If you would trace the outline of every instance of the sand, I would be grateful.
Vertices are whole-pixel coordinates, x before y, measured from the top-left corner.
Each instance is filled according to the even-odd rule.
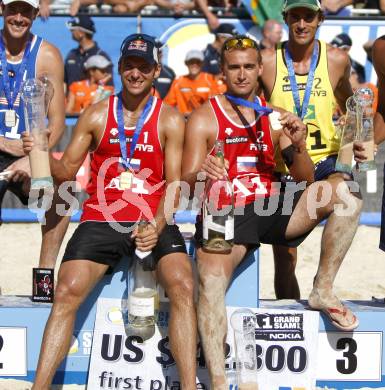
[[[380,231],[378,227],[359,226],[356,236],[337,276],[335,284],[335,292],[342,299],[370,299],[374,296],[381,298],[385,297],[385,269],[384,265],[385,259],[384,253],[378,249]],[[0,260],[0,285],[3,295],[31,295],[31,289],[32,267],[37,266],[41,240],[40,225],[33,223],[27,224],[21,223],[3,224],[0,229],[1,233]],[[297,267],[297,275],[301,290],[301,298],[306,299],[311,289],[312,281],[317,269],[319,256],[322,227],[317,227],[299,248],[299,259]],[[263,245],[260,250],[260,297],[266,299],[274,298],[273,278],[274,274],[273,260],[271,246]],[[71,236],[77,225],[71,222],[58,258],[61,259],[66,243]],[[182,230],[192,231],[192,225],[183,225]]]

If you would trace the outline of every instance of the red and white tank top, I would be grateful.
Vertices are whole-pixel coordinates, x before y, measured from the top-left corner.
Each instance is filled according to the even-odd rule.
[[[229,177],[233,184],[235,200],[235,205],[238,207],[252,202],[257,198],[267,197],[276,193],[276,189],[271,185],[274,181],[274,175],[273,173],[275,165],[274,156],[274,148],[269,126],[268,116],[264,116],[247,126],[241,126],[234,122],[227,114],[221,105],[218,97],[210,98],[210,103],[217,119],[218,125],[218,129],[217,140],[224,140],[224,156],[229,162],[230,168],[228,172]],[[260,98],[260,103],[266,107],[266,101]],[[210,154],[215,154],[213,149]]]
[[[154,98],[151,110],[146,118],[131,160],[131,166],[135,173],[130,189],[123,190],[120,186],[120,174],[124,171],[121,154],[119,141],[117,119],[117,96],[110,96],[109,100],[107,121],[101,141],[91,156],[91,179],[87,189],[90,198],[84,203],[81,221],[135,222],[141,219],[151,220],[155,215],[161,197],[164,191],[164,155],[159,137],[158,121],[162,103],[160,99]],[[130,145],[135,128],[125,128],[128,157],[130,152]]]

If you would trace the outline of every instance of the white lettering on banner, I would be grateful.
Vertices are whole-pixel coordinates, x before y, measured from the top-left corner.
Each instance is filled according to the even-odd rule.
[[[317,380],[363,381],[381,381],[382,349],[382,332],[364,332],[356,331],[352,333],[342,332],[319,332],[319,339],[317,376]]]
[[[0,327],[0,376],[27,376],[27,328],[21,327]]]
[[[122,306],[121,300],[115,299],[99,298],[98,301],[88,380],[88,389],[114,389],[177,390],[181,389],[175,361],[171,355],[167,330],[169,320],[168,303],[161,303],[155,334],[152,338],[144,342],[140,337],[125,331],[124,324],[120,322],[112,322],[108,320],[108,312]],[[256,330],[261,335],[263,331],[263,318],[268,318],[274,328],[273,324],[297,324],[296,329],[276,329],[274,335],[295,334],[302,336],[302,340],[267,340],[255,338],[255,357],[252,364],[258,368],[259,390],[278,390],[280,386],[314,388],[319,319],[319,313],[282,310],[252,309],[261,322]],[[236,363],[233,333],[229,322],[229,332],[225,349],[226,359],[226,367],[230,388],[234,388]],[[197,345],[197,389],[209,390],[209,380],[201,345]],[[238,308],[228,308],[228,322],[232,312]]]

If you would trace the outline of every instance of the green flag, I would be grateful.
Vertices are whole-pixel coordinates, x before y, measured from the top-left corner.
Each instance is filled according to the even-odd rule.
[[[280,22],[283,22],[282,13],[283,0],[241,0],[249,12],[254,22],[262,27],[266,20],[270,19],[274,19]]]

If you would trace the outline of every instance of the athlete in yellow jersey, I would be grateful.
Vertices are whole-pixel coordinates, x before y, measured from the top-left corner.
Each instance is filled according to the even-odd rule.
[[[308,126],[308,131],[307,146],[308,152],[315,164],[327,156],[338,154],[339,144],[339,140],[335,133],[335,129],[332,118],[334,112],[336,107],[336,101],[328,72],[327,45],[325,42],[316,40],[315,42],[319,47],[319,54],[317,62],[309,101],[307,111],[303,119],[304,123]],[[292,90],[288,76],[288,70],[284,56],[284,49],[287,43],[284,44],[280,43],[276,50],[276,74],[275,83],[269,97],[269,103],[275,106],[283,108],[288,111],[296,113]],[[298,86],[300,101],[303,102],[307,82],[308,78],[308,74],[296,74],[295,78]],[[277,171],[282,172],[286,172],[282,158],[280,158],[281,163],[277,167]]]
[[[264,67],[261,82],[265,98],[273,105],[298,114],[308,126],[307,147],[315,166],[315,180],[326,180],[332,183],[344,180],[344,174],[335,172],[335,160],[338,153],[339,143],[332,120],[332,116],[336,103],[344,110],[347,98],[353,93],[349,83],[350,61],[346,53],[315,38],[317,30],[324,19],[319,0],[285,0],[283,7],[283,15],[289,31],[289,39],[274,49],[267,49],[262,51]],[[295,273],[297,255],[295,249],[275,245],[274,249],[275,261],[275,289],[277,298],[301,298]],[[321,309],[336,322],[341,321],[346,316],[346,312],[340,305],[327,307],[317,293],[312,293],[309,302],[310,306]],[[318,270],[314,283],[313,291],[331,284],[331,280],[319,278]],[[359,218],[346,221],[346,229],[354,235]],[[290,165],[292,150],[282,150],[282,156],[286,163]],[[339,236],[342,251],[347,250],[346,243],[349,239]],[[285,173],[283,163],[277,166],[278,172]],[[362,208],[362,200],[357,203]],[[321,255],[320,269],[323,264]],[[321,248],[321,252],[327,249]],[[338,268],[340,264],[334,264]]]

